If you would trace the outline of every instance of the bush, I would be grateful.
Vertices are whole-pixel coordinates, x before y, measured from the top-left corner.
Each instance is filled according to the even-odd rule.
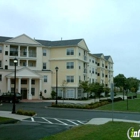
[[[93,109],[101,106],[109,103],[108,101],[101,101],[103,102],[99,102],[93,103],[93,102],[89,104],[85,105],[69,104],[57,104],[57,105],[54,103],[53,102],[51,106],[54,107],[67,108],[71,108],[84,109]]]
[[[21,109],[17,111],[17,114],[22,115],[32,116],[36,114],[34,111],[29,111],[21,110]]]

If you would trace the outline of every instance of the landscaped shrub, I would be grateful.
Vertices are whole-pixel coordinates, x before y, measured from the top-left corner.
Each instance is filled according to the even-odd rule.
[[[34,111],[29,111],[21,110],[21,109],[17,111],[17,114],[21,115],[32,116],[36,114]]]
[[[91,104],[84,105],[70,104],[57,104],[57,105],[54,103],[53,102],[51,106],[54,107],[67,108],[71,108],[84,109],[93,109],[101,106],[109,103],[108,101],[103,101],[104,102],[89,103]]]

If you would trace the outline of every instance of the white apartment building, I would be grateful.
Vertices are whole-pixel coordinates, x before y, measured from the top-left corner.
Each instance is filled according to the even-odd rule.
[[[113,83],[113,62],[111,56],[105,56],[102,54],[93,54],[89,53],[89,50],[84,40],[83,39],[65,40],[53,41],[41,40],[33,39],[24,34],[16,37],[6,37],[0,36],[0,93],[7,92],[14,92],[14,72],[15,68],[13,62],[15,57],[18,59],[16,75],[16,91],[22,94],[23,99],[38,99],[41,91],[46,99],[51,97],[51,91],[55,90],[56,84],[56,75],[55,66],[59,67],[58,74],[58,96],[68,98],[80,98],[86,95],[79,90],[79,80],[90,80],[90,82],[96,82],[103,83],[108,87],[112,81]],[[63,85],[63,81],[66,81],[67,84]],[[63,89],[65,85],[65,95]]]

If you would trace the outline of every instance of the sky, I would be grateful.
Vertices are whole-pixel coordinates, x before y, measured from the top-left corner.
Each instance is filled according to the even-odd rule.
[[[32,38],[46,40],[51,40],[51,41],[63,39],[63,40],[72,39],[76,39],[83,38],[85,41],[91,53],[103,53],[105,56],[109,54],[112,58],[114,63],[114,77],[119,74],[123,74],[127,77],[134,77],[140,80],[140,15],[140,0],[0,0],[0,36],[16,37],[22,34],[26,34]]]

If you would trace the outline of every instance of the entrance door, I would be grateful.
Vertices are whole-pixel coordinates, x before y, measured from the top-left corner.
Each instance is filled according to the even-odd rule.
[[[21,88],[22,99],[27,99],[27,89],[25,88]]]

